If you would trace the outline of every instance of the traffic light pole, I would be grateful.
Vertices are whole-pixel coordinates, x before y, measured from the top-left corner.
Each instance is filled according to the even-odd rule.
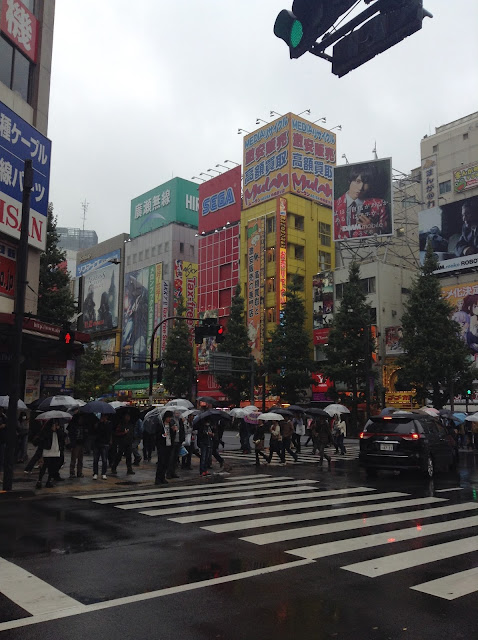
[[[3,490],[8,491],[12,490],[14,465],[14,457],[16,441],[17,415],[17,408],[20,395],[20,380],[22,349],[23,325],[25,310],[25,294],[27,282],[28,252],[28,239],[30,223],[30,196],[33,185],[33,176],[32,159],[27,159],[24,164],[21,229],[17,255],[17,276],[16,280],[13,343],[10,376],[10,384],[9,403],[7,413],[6,442],[3,483]]]

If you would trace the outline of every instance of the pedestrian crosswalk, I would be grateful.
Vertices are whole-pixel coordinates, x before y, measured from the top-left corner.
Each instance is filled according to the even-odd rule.
[[[359,443],[346,444],[346,454],[336,453],[334,448],[327,448],[325,453],[335,460],[354,460],[358,459],[359,453]],[[253,451],[249,454],[245,454],[238,450],[232,451],[226,449],[223,453],[221,450],[221,456],[227,460],[239,461],[244,463],[255,464],[256,460],[255,452]],[[307,464],[317,464],[319,461],[319,454],[313,454],[312,447],[303,447],[298,455],[298,464],[304,463]],[[270,466],[281,466],[278,456],[274,455]],[[288,454],[286,454],[286,462],[293,463],[293,458]],[[260,459],[261,464],[267,464],[262,457]]]
[[[439,598],[451,600],[478,592],[478,534],[478,502],[453,502],[443,495],[418,497],[399,491],[382,491],[364,486],[335,489],[322,489],[318,480],[300,480],[284,475],[277,478],[264,473],[227,479],[205,485],[179,486],[76,496],[79,500],[90,500],[103,506],[132,511],[154,518],[163,517],[177,525],[195,525],[213,534],[230,535],[248,544],[259,546],[276,545],[288,555],[317,562],[338,560],[338,565],[342,570],[360,575],[365,579],[383,579],[388,575],[413,569],[408,588]],[[435,580],[416,581],[422,568],[423,576],[430,577],[428,566],[433,563]],[[460,557],[466,557],[469,563],[465,566],[459,564]],[[450,559],[455,566],[450,571]]]

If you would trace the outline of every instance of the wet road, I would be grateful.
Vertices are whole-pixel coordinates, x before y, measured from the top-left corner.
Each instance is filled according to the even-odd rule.
[[[152,473],[141,469],[129,484],[93,483],[87,479],[73,489],[66,487],[21,498],[0,500],[0,639],[60,638],[143,639],[254,639],[337,638],[354,640],[389,639],[430,640],[446,636],[452,640],[475,638],[478,625],[478,453],[462,453],[458,474],[441,474],[431,483],[415,475],[381,474],[371,481],[358,467],[356,446],[350,444],[347,456],[335,456],[331,466],[319,468],[309,449],[304,450],[299,463],[255,467],[252,457],[229,450],[226,442],[226,460],[231,472],[201,480],[194,471],[162,488],[151,484]]]

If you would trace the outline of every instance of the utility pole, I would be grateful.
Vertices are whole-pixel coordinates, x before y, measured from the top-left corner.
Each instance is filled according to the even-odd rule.
[[[3,488],[6,492],[12,490],[13,480],[15,446],[16,442],[17,412],[18,401],[20,397],[20,380],[22,352],[23,323],[25,311],[25,293],[27,282],[28,252],[28,242],[30,215],[30,196],[33,185],[33,176],[32,159],[26,159],[24,165],[21,230],[17,256],[17,275],[15,291],[15,300],[13,342],[11,367],[10,372],[10,384],[9,403],[7,412],[6,445],[4,467]]]

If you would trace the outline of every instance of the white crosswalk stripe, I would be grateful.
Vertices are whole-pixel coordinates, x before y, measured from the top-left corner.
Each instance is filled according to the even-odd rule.
[[[212,533],[237,535],[243,542],[260,546],[278,544],[285,553],[311,561],[338,556],[341,568],[368,578],[374,578],[478,552],[478,536],[465,537],[470,530],[478,526],[478,502],[451,503],[442,493],[438,496],[418,497],[399,491],[380,492],[370,486],[323,490],[317,480],[300,480],[285,476],[275,477],[263,473],[201,486],[181,486],[79,496],[102,505],[124,510],[133,510],[150,517],[163,517],[177,524],[197,524],[204,530]],[[445,569],[441,578],[410,585],[412,589],[435,597],[452,600],[478,591],[478,567],[472,567],[463,572],[458,565],[456,572]],[[414,545],[418,538],[421,546],[397,553],[390,553],[398,545]],[[364,551],[374,558],[354,563],[353,555]],[[440,533],[447,535],[447,542],[435,539]],[[242,532],[256,529],[256,534],[243,536]],[[343,554],[351,563],[341,566]]]
[[[334,449],[326,449],[326,453],[334,460],[354,460],[358,459],[359,451],[359,443],[346,444],[346,454],[336,453]],[[294,461],[289,454],[286,454],[286,462],[291,464],[318,464],[319,460],[319,454],[313,455],[311,447],[302,447],[301,452],[298,456],[298,462],[294,463]],[[256,460],[255,453],[245,454],[239,450],[235,451],[226,450],[220,454],[224,458],[228,460],[241,461],[245,463],[255,464]],[[269,465],[274,466],[283,466],[276,454]],[[263,458],[260,459],[261,464],[267,465]],[[266,450],[266,455],[269,453]]]

